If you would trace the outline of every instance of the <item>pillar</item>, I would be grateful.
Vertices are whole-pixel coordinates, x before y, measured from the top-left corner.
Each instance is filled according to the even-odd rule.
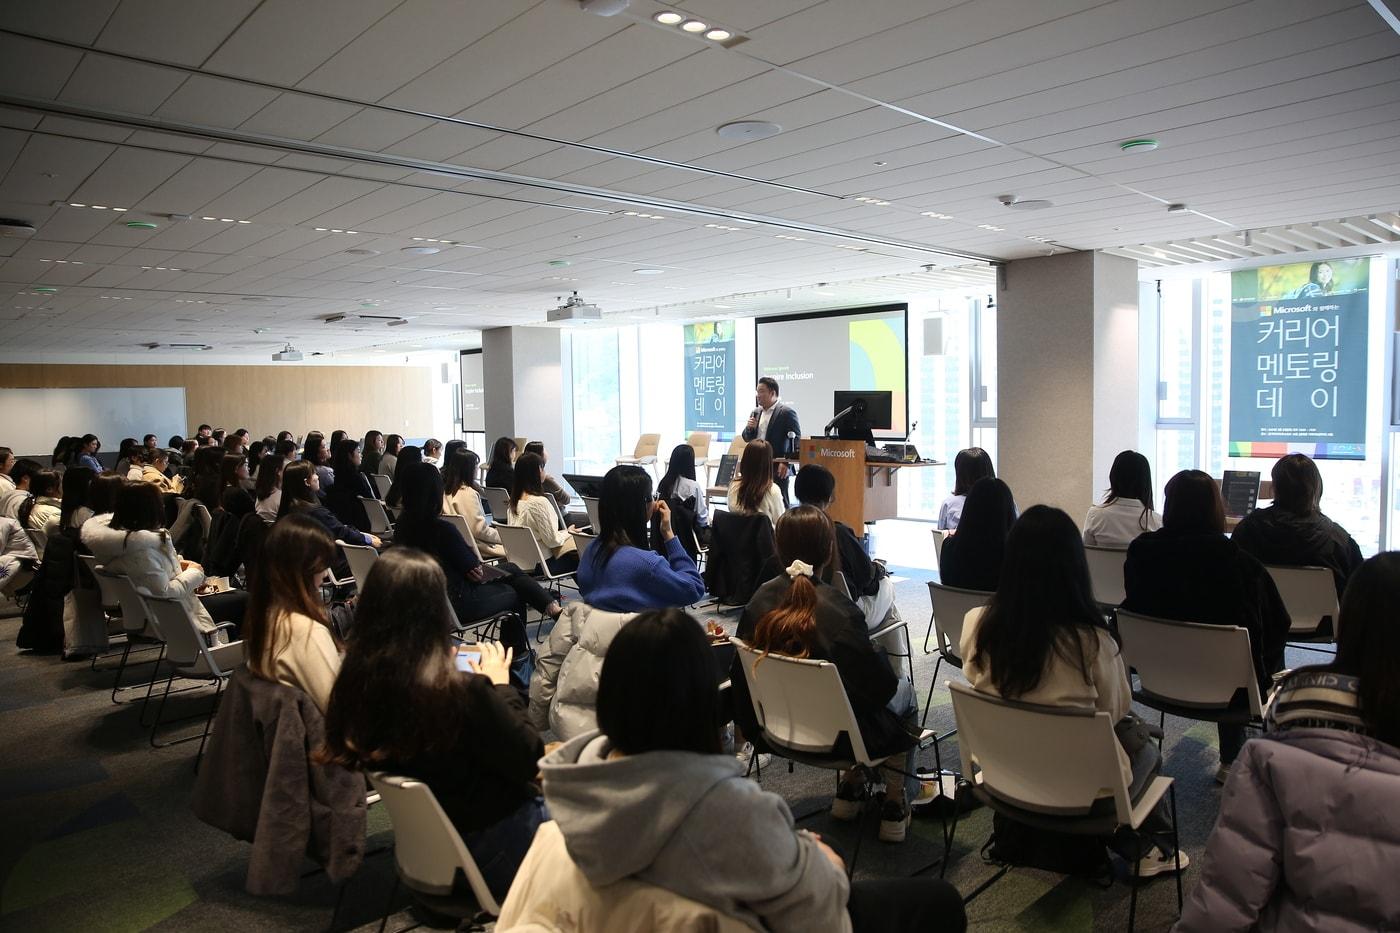
[[[488,448],[499,436],[524,437],[543,442],[551,460],[550,471],[556,473],[564,471],[563,381],[560,330],[546,327],[505,327],[485,330],[482,335],[484,384],[483,401]]]

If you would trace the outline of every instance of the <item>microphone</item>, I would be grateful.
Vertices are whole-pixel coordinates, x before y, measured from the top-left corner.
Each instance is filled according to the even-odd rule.
[[[912,435],[917,429],[919,423],[916,419],[911,425],[909,433]]]
[[[786,449],[786,455],[791,456],[794,446],[794,441],[797,436],[795,432],[789,431],[786,435],[787,440]]]

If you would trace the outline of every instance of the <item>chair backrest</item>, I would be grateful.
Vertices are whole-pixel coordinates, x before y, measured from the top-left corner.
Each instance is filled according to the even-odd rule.
[[[388,495],[389,490],[392,486],[392,478],[384,474],[370,474],[370,478],[381,500]]]
[[[1325,618],[1332,618],[1334,632],[1339,610],[1333,572],[1328,568],[1312,566],[1293,567],[1265,566],[1275,583],[1290,618],[1290,634],[1310,634],[1317,631]]]
[[[356,545],[343,542],[337,542],[345,557],[351,573],[360,589],[364,587],[369,573],[377,559],[378,553],[374,548],[366,545]]]
[[[1093,594],[1096,601],[1102,605],[1111,606],[1120,605],[1126,597],[1124,579],[1124,566],[1127,550],[1120,548],[1111,548],[1086,545],[1085,551]]]
[[[852,599],[851,593],[847,579],[843,571],[836,571],[833,576],[832,585],[844,596],[849,600]]]
[[[514,437],[513,440],[516,447],[517,454],[525,453],[525,448],[529,441],[528,437]]]
[[[146,608],[166,642],[165,661],[186,673],[203,673],[218,677],[228,676],[242,659],[241,648],[235,654],[234,662],[220,663],[224,653],[211,650],[188,605],[184,600],[152,597],[143,597]]]
[[[1131,802],[1117,756],[1117,744],[1111,716],[1108,712],[1043,706],[1012,702],[975,691],[966,684],[948,681],[956,720],[964,778],[979,781],[985,791],[1020,808],[1055,815],[1086,814],[1100,795],[1111,791],[1119,823],[1131,822]]]
[[[655,457],[658,453],[661,435],[657,433],[645,433],[640,436],[634,448],[633,458]]]
[[[692,432],[687,439],[687,444],[692,448],[697,466],[708,459],[713,436],[707,432]]]
[[[941,567],[941,554],[947,534],[946,530],[935,528],[931,530],[935,554],[935,562],[937,567]]]
[[[478,543],[475,539],[465,516],[446,512],[441,516],[454,526],[463,539],[473,551],[478,560],[483,560]]]
[[[456,872],[461,870],[480,906],[494,916],[500,914],[500,906],[491,893],[473,858],[427,784],[409,778],[370,771],[368,777],[388,811],[395,833],[395,858],[401,879],[412,889],[431,894],[446,895],[451,893]]]
[[[756,719],[768,744],[780,753],[785,749],[804,754],[822,754],[834,752],[844,735],[849,741],[853,759],[860,764],[871,765],[877,763],[869,756],[836,666],[828,661],[792,658],[774,654],[763,655],[737,638],[732,638],[750,694]]]
[[[104,605],[112,605],[107,601],[112,598],[120,609],[123,629],[128,633],[142,634],[152,629],[157,636],[161,637],[158,623],[149,614],[143,599],[128,576],[107,572],[103,566],[94,566],[94,575],[98,582]]]
[[[25,531],[30,539],[41,560],[45,552],[48,539],[48,534],[44,531],[25,527]]]
[[[948,586],[939,583],[928,582],[934,624],[939,652],[945,660],[958,666],[962,664],[960,644],[966,614],[972,610],[986,605],[994,593]]]
[[[582,561],[586,548],[596,540],[597,535],[580,532],[571,532],[571,537],[574,542],[576,550]]]
[[[731,440],[727,455],[734,457],[736,461],[741,458],[745,447],[748,442],[740,435],[737,435]]]
[[[115,581],[115,575],[107,574],[102,571],[95,556],[89,555],[78,555],[78,559],[83,562],[98,584],[102,608],[110,614],[116,615],[121,613],[122,607]]]
[[[378,499],[370,497],[358,497],[363,507],[370,524],[369,533],[376,535],[384,534],[392,531],[393,526],[382,502]]]
[[[504,523],[507,519],[510,497],[509,491],[497,487],[483,486],[483,492],[493,514],[493,522]]]
[[[1154,618],[1119,609],[1116,615],[1124,663],[1137,670],[1143,691],[1183,707],[1217,708],[1230,706],[1240,689],[1244,691],[1249,713],[1255,717],[1261,716],[1261,704],[1248,631],[1241,627],[1184,622]]]
[[[530,575],[537,569],[546,570],[545,557],[532,530],[526,527],[510,525],[499,521],[495,527],[501,539],[508,560]]]
[[[589,518],[590,524],[595,534],[600,530],[600,499],[584,496],[583,501]]]

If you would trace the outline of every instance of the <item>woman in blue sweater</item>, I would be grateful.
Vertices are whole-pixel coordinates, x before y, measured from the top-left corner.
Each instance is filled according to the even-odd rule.
[[[696,566],[672,531],[668,505],[653,500],[650,474],[636,466],[616,466],[605,475],[600,494],[598,539],[588,547],[576,574],[583,599],[593,608],[615,612],[631,612],[688,605],[702,599],[706,587]],[[665,552],[664,556],[647,549],[649,523],[653,514],[659,516]]]

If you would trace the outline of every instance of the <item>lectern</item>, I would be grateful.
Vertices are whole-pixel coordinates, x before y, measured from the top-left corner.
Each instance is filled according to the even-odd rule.
[[[836,498],[828,512],[832,518],[845,524],[860,534],[865,520],[866,466],[864,441],[804,438],[800,444],[800,466],[821,465],[832,473],[836,482]]]

